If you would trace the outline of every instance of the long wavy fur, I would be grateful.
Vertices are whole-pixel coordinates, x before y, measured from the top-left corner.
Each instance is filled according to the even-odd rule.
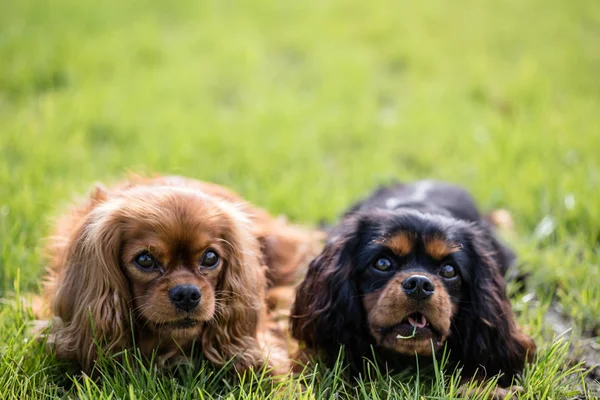
[[[296,275],[303,266],[299,260],[306,258],[306,249],[314,247],[309,231],[292,227],[272,217],[268,213],[245,202],[236,194],[217,185],[176,177],[162,177],[147,179],[138,177],[107,190],[99,185],[87,199],[56,222],[54,235],[49,238],[46,252],[49,262],[45,296],[54,316],[48,342],[60,359],[76,361],[84,371],[91,372],[100,350],[109,355],[134,346],[132,298],[131,288],[120,261],[122,245],[128,234],[123,228],[123,221],[129,217],[128,208],[145,206],[123,197],[123,192],[139,186],[162,187],[181,187],[202,192],[220,205],[227,217],[216,222],[226,227],[227,234],[224,240],[229,248],[229,259],[220,272],[215,288],[215,317],[205,322],[199,338],[204,356],[216,365],[223,365],[233,358],[236,369],[240,371],[265,365],[268,359],[278,360],[278,365],[270,361],[269,366],[278,368],[278,372],[285,372],[287,360],[285,341],[281,332],[271,332],[264,298],[267,287],[267,273],[275,277]],[[280,255],[265,266],[268,256],[278,251],[269,247],[282,242],[291,243],[289,260]],[[155,214],[150,209],[144,215],[151,219]],[[282,224],[287,230],[270,230]],[[274,280],[270,286],[275,286],[283,281]]]
[[[361,372],[365,358],[395,368],[407,365],[414,360],[375,348],[375,360],[371,346],[375,346],[375,341],[366,327],[367,316],[358,289],[354,263],[363,244],[362,234],[367,230],[367,222],[373,218],[373,213],[347,216],[337,228],[320,255],[315,258],[310,265],[305,279],[298,288],[290,323],[292,335],[306,346],[297,357],[305,361],[316,356],[323,358],[327,364],[333,365],[342,347],[345,362],[349,365],[352,375]],[[499,373],[504,373],[499,382],[501,386],[510,385],[514,377],[522,371],[526,360],[531,360],[535,351],[535,343],[519,329],[506,294],[506,286],[502,274],[507,268],[503,263],[514,261],[499,251],[497,242],[486,228],[481,229],[473,224],[469,241],[469,251],[474,273],[465,283],[463,290],[464,296],[460,303],[452,324],[452,332],[447,342],[452,361],[462,366],[465,375],[489,378]]]

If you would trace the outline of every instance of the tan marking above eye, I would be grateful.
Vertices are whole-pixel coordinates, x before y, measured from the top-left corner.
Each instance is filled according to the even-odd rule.
[[[449,242],[442,238],[436,237],[431,237],[429,238],[424,238],[425,250],[433,259],[437,260],[441,260],[445,258],[451,254],[456,252],[460,250],[462,246],[459,244]]]
[[[411,253],[413,249],[415,240],[416,238],[414,234],[410,232],[400,232],[380,242],[392,250],[396,255],[401,256],[405,256]]]

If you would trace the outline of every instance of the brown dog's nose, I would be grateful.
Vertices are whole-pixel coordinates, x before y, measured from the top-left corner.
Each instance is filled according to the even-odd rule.
[[[424,300],[432,296],[434,292],[435,288],[433,282],[428,278],[424,276],[420,275],[413,275],[407,279],[401,284],[406,294],[410,297],[416,300]]]
[[[201,296],[201,292],[199,288],[193,285],[179,285],[169,290],[169,297],[175,306],[177,308],[188,312],[192,310],[199,304]]]

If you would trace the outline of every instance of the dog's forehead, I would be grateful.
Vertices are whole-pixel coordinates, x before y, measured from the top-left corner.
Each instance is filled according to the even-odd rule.
[[[204,242],[209,242],[224,237],[229,237],[243,225],[245,216],[232,204],[206,195],[199,191],[185,188],[168,189],[159,187],[133,191],[122,197],[108,202],[102,206],[102,213],[104,220],[119,225],[129,240],[159,242],[164,247],[175,247],[180,246],[197,247]]]
[[[178,225],[172,224],[148,223],[144,221],[132,221],[125,231],[126,236],[125,239],[131,242],[136,242],[140,244],[147,243],[149,247],[154,247],[168,250],[186,248],[202,247],[204,243],[210,243],[222,236],[221,230],[216,227],[209,225],[196,225],[186,224]]]
[[[370,243],[385,246],[399,256],[405,256],[417,250],[424,249],[433,259],[442,259],[453,253],[462,249],[462,224],[458,221],[444,216],[432,215],[411,211],[394,213],[381,218],[371,231]]]
[[[383,245],[389,249],[395,254],[402,257],[406,256],[416,251],[424,251],[427,255],[436,260],[441,260],[447,257],[451,254],[459,251],[464,247],[460,241],[450,239],[443,235],[433,234],[421,234],[410,231],[399,231],[380,239],[375,239],[374,242],[379,245]]]
[[[372,231],[380,235],[389,235],[401,231],[412,232],[418,235],[431,236],[440,236],[458,234],[469,224],[469,222],[457,219],[449,215],[445,215],[437,213],[431,213],[409,208],[401,208],[392,211],[384,210],[377,210],[372,213],[363,215],[363,220],[366,225],[370,226]]]

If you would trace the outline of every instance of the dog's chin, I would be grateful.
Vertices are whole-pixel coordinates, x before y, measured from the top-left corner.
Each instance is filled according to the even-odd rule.
[[[169,333],[174,333],[181,336],[191,335],[200,332],[205,322],[211,320],[214,316],[214,309],[210,307],[201,307],[193,312],[186,313],[180,312],[152,312],[150,307],[146,313],[139,314],[139,325],[147,328],[163,336]]]
[[[372,333],[376,340],[378,345],[401,354],[411,356],[418,355],[429,356],[441,348],[445,340],[446,335],[431,321],[423,314],[418,312],[409,315],[404,318],[398,323],[385,326],[379,326],[371,328]]]
[[[178,336],[186,336],[195,334],[202,330],[203,323],[208,319],[195,316],[182,316],[182,317],[171,319],[162,319],[158,321],[154,320],[146,320],[146,322],[142,322],[142,326],[149,328],[153,331],[161,334],[161,336],[167,334],[174,334]]]
[[[167,336],[176,339],[188,339],[197,337],[202,330],[203,321],[197,319],[187,318],[183,318],[181,319],[155,324],[154,329],[163,337]]]
[[[190,318],[184,318],[182,319],[176,320],[168,322],[161,324],[161,328],[165,328],[173,330],[183,330],[194,329],[202,322],[198,320]]]

